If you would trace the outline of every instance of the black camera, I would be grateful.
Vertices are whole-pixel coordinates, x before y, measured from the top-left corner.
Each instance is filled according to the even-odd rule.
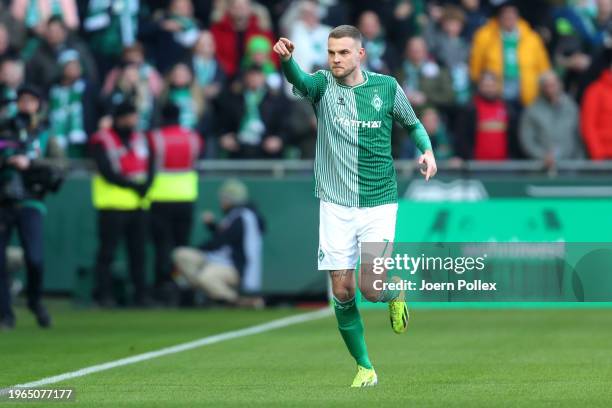
[[[0,122],[0,154],[4,157],[0,166],[0,202],[10,203],[32,198],[41,200],[48,191],[54,192],[58,190],[64,178],[64,169],[51,161],[43,159],[37,159],[31,163],[29,168],[22,171],[7,165],[6,161],[12,156],[21,155],[28,155],[28,150],[37,138],[36,131],[30,130],[35,120],[33,115],[19,113],[13,117]]]

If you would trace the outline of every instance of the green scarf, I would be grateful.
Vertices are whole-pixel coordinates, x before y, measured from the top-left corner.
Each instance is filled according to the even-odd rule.
[[[408,90],[415,91],[419,89],[420,68],[407,61],[403,65],[404,80],[402,84],[404,88]]]
[[[84,128],[83,111],[83,97],[85,89],[85,84],[83,80],[79,80],[70,85],[56,85],[51,88],[49,100],[50,133],[67,152],[69,157],[83,157],[83,147],[87,140],[87,135]]]
[[[384,62],[382,58],[386,48],[384,38],[379,37],[372,40],[366,41],[364,47],[366,51],[368,58],[369,64],[372,68],[376,69],[380,69]]]
[[[197,125],[197,114],[195,105],[192,98],[192,93],[190,87],[172,87],[168,95],[168,99],[178,107],[180,112],[179,119],[179,124],[183,127],[190,129],[194,129]]]
[[[519,75],[518,54],[518,32],[503,32],[502,34],[504,70],[504,79],[518,79]]]
[[[519,79],[520,73],[518,61],[518,49],[519,35],[518,30],[514,32],[502,32],[502,37],[504,73],[504,91],[503,89],[504,99],[511,100],[518,99],[520,94],[520,84]]]
[[[213,58],[207,60],[199,56],[194,56],[193,61],[194,73],[195,79],[197,83],[200,87],[204,87],[210,84],[214,80],[215,74],[217,70],[217,61]]]
[[[260,118],[259,107],[266,94],[265,87],[257,90],[246,90],[244,94],[245,108],[245,112],[242,118],[239,126],[238,139],[243,144],[255,145],[259,144],[265,130],[265,126]]]
[[[90,0],[87,11],[87,15],[83,24],[85,30],[91,32],[91,48],[104,55],[119,56],[123,48],[134,43],[138,29],[138,13],[146,7],[146,3],[141,5],[139,0]]]
[[[182,29],[183,32],[195,29],[197,29],[197,25],[195,21],[191,18],[177,15],[171,15],[171,20],[173,20],[177,22],[181,25]]]
[[[181,26],[181,30],[173,34],[175,41],[185,47],[191,47],[195,42],[199,34],[199,30],[196,22],[194,19],[187,17],[175,15],[171,15],[170,19],[176,22]]]
[[[41,16],[39,8],[39,0],[29,0],[27,5],[25,17],[24,21],[26,28],[31,28],[35,27],[39,24],[41,20]],[[59,0],[50,0],[51,17],[59,16],[61,17],[63,16],[63,12],[61,4]]]
[[[10,100],[11,102],[6,103],[2,112],[0,119],[7,119],[13,117],[17,114],[17,106],[16,102],[17,96],[17,91],[5,85],[0,86],[0,99],[8,101]]]

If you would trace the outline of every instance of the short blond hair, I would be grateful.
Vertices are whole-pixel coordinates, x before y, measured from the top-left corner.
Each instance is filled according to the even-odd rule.
[[[360,31],[355,26],[351,25],[341,25],[334,28],[329,34],[328,38],[333,38],[337,39],[349,37],[357,41],[361,44],[362,42],[362,35]]]

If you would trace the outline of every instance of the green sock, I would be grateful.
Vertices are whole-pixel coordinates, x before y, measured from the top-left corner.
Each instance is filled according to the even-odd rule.
[[[365,340],[363,323],[354,298],[345,302],[341,302],[334,297],[334,308],[339,330],[346,345],[350,353],[359,365],[368,368],[373,368],[369,359]]]

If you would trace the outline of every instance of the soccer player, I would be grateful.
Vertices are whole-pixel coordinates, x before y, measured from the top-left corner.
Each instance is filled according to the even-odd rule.
[[[421,172],[427,180],[436,174],[436,164],[428,135],[414,113],[403,91],[394,78],[362,70],[360,64],[365,55],[360,32],[354,26],[343,25],[331,30],[328,40],[328,56],[329,70],[320,70],[313,74],[304,73],[292,57],[294,46],[290,40],[281,37],[273,48],[280,57],[284,74],[293,87],[293,93],[312,102],[318,119],[315,170],[315,194],[320,200],[318,269],[330,271],[334,307],[340,333],[358,368],[352,387],[376,386],[377,376],[369,358],[365,341],[363,323],[355,301],[356,284],[354,271],[359,259],[359,246],[361,242],[394,242],[398,195],[396,177],[391,154],[391,132],[394,119],[408,130],[417,147],[423,152],[418,161],[422,165]],[[370,301],[388,301],[392,328],[398,334],[407,330],[408,310],[402,294],[384,292],[373,299],[364,294]]]

